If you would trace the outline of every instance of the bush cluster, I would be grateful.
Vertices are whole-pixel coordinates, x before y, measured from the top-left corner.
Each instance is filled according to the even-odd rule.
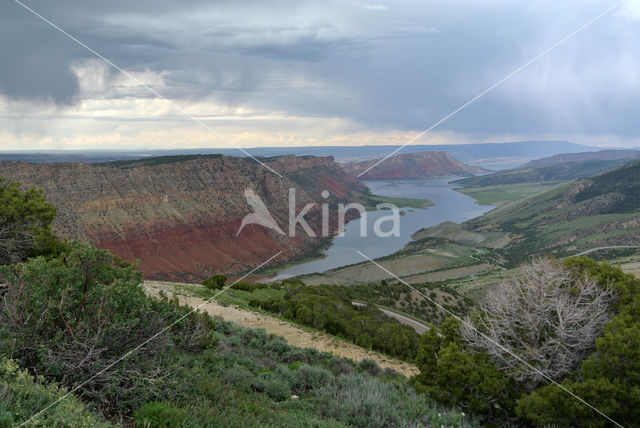
[[[0,427],[12,427],[28,421],[50,403],[65,396],[67,390],[52,383],[47,384],[43,377],[34,378],[25,370],[21,370],[15,361],[0,357]],[[87,409],[85,405],[72,395],[66,398],[46,413],[36,417],[29,422],[29,426],[81,426],[104,427],[112,426]]]
[[[253,292],[257,290],[272,288],[270,289],[276,289],[280,287],[279,283],[273,283],[269,284],[261,283],[250,283],[241,281],[232,285],[232,289],[236,290],[240,290],[249,292]]]
[[[227,278],[225,275],[220,274],[216,274],[209,278],[204,281],[203,280],[203,284],[206,288],[211,290],[220,289],[224,288]]]
[[[401,324],[397,321],[389,317],[373,306],[353,306],[351,299],[345,297],[336,287],[323,285],[317,286],[306,286],[295,283],[289,283],[282,286],[286,291],[285,295],[281,298],[273,298],[266,300],[251,300],[250,304],[299,323],[349,340],[360,346],[376,350],[401,359],[412,360],[416,357],[419,344],[419,335],[410,327]]]
[[[46,201],[44,193],[40,190],[31,188],[22,192],[20,182],[8,182],[0,176],[0,265],[19,262],[34,256],[46,256],[50,257],[65,250],[65,243],[52,232],[51,224],[56,215],[57,209]]]

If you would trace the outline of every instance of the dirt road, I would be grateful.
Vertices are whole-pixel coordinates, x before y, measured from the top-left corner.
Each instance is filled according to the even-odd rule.
[[[396,311],[384,308],[376,305],[377,308],[388,316],[398,320],[401,324],[406,325],[413,328],[417,333],[422,334],[429,330],[429,326],[417,320]],[[368,304],[361,302],[356,301],[352,301],[353,306],[368,306]]]
[[[637,246],[606,246],[604,247],[599,247],[590,249],[577,254],[577,256],[583,256],[597,251],[609,249],[621,249],[640,248]]]
[[[148,281],[144,284],[148,295],[157,296],[160,290],[170,296],[175,294],[182,303],[194,307],[200,306],[200,310],[204,311],[212,315],[216,315],[242,326],[253,328],[263,328],[266,332],[284,337],[290,345],[305,348],[310,348],[359,361],[366,358],[375,360],[382,367],[389,367],[406,376],[418,375],[418,370],[414,365],[364,349],[346,341],[318,332],[303,328],[297,325],[266,315],[233,306],[223,306],[215,301],[206,302],[201,298],[186,293],[182,290],[176,293],[173,283],[153,281]]]
[[[425,324],[403,314],[387,309],[380,307],[377,308],[388,316],[389,316],[398,320],[402,324],[412,327],[417,333],[422,334],[430,329],[426,324]]]

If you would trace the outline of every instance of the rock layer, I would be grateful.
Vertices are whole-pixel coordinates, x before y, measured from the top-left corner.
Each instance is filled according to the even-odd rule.
[[[309,202],[315,202],[314,208],[304,217],[319,236],[322,227],[320,203],[329,203],[330,231],[337,228],[337,203],[365,202],[369,193],[367,187],[345,174],[329,156],[324,158],[287,156],[260,160],[284,176],[279,177],[252,159],[213,155],[168,157],[97,164],[73,163],[37,164],[22,162],[0,162],[0,175],[12,181],[20,181],[24,187],[36,187],[44,190],[49,201],[59,209],[53,228],[63,237],[94,242],[98,247],[108,249],[129,261],[140,260],[139,267],[152,279],[199,281],[215,273],[235,274],[249,271],[278,252],[283,252],[274,262],[281,263],[313,255],[329,241],[330,237],[309,237],[299,226],[293,238],[257,225],[249,225],[236,236],[243,217],[252,211],[245,198],[245,189],[250,188],[261,198],[282,230],[288,231],[289,213],[288,197],[290,188],[296,188],[296,213]],[[331,195],[325,199],[320,193],[326,189]]]

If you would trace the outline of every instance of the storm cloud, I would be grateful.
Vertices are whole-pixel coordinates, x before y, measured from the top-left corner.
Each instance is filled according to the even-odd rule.
[[[86,2],[31,0],[24,3],[169,99],[226,129],[227,134],[246,132],[242,144],[261,145],[260,134],[278,135],[282,143],[340,143],[339,135],[367,133],[368,143],[389,143],[389,138],[421,131],[610,6],[612,2],[600,0],[556,2],[544,0],[537,2],[497,0],[432,2],[256,1],[134,1]],[[630,0],[438,128],[441,136],[476,141],[513,136],[585,136],[633,145],[640,132],[636,111],[640,98],[640,9],[638,1]],[[161,140],[163,128],[131,123],[166,120],[170,126],[188,128],[176,112],[154,100],[155,96],[116,70],[101,63],[96,57],[13,1],[0,4],[0,97],[5,98],[0,120],[4,133],[19,142],[35,132],[42,139],[49,133],[59,139],[81,135],[96,142],[104,132],[125,137],[114,146],[129,146],[126,135],[144,131]],[[172,136],[160,145],[180,144]],[[307,140],[286,136],[303,134],[308,129]],[[110,124],[95,125],[97,119]]]

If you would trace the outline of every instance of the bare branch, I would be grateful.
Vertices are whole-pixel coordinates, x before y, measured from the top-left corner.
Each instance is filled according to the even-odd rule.
[[[503,281],[489,292],[479,310],[468,319],[469,325],[463,324],[461,330],[463,338],[472,349],[486,350],[491,357],[509,376],[520,382],[530,381],[534,384],[543,380],[545,375],[553,379],[559,379],[575,368],[593,349],[596,338],[602,335],[605,324],[612,318],[611,306],[616,294],[612,288],[601,284],[595,280],[566,268],[549,259],[539,259],[521,267],[521,277]],[[513,355],[518,356],[536,368],[539,372],[524,364]]]

